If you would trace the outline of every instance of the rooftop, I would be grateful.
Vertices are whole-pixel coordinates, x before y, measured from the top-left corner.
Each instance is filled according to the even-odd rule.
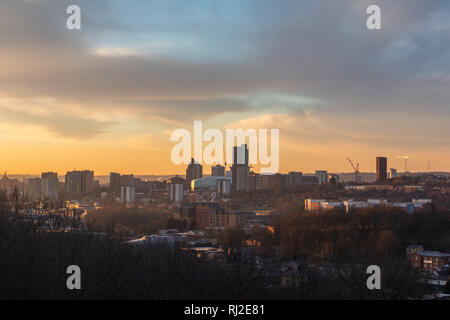
[[[450,257],[450,254],[443,253],[438,251],[423,251],[416,254],[423,256],[440,257]]]

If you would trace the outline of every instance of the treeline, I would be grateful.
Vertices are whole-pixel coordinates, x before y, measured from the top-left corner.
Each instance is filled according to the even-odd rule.
[[[371,208],[369,209],[360,209],[347,214],[342,210],[333,210],[316,213],[307,213],[303,212],[283,215],[278,222],[279,226],[278,230],[281,250],[284,256],[289,257],[303,256],[315,260],[329,259],[335,261],[343,262],[351,260],[356,257],[404,257],[407,246],[411,244],[420,244],[427,248],[435,250],[446,250],[450,244],[446,240],[450,232],[450,227],[447,215],[436,211],[425,213],[408,214],[402,210],[393,208]]]
[[[114,205],[109,205],[96,211],[86,214],[83,218],[85,225],[89,231],[104,232],[111,236],[115,236],[119,238],[134,237],[139,235],[143,235],[155,233],[159,230],[167,227],[168,219],[166,215],[156,210],[133,208],[127,208],[121,205],[116,204]]]
[[[86,233],[62,232],[43,232],[32,224],[23,220],[7,206],[0,206],[0,299],[245,299],[401,299],[421,297],[427,290],[418,281],[418,275],[405,260],[387,259],[349,261],[344,265],[332,265],[324,269],[320,266],[315,267],[302,262],[289,274],[281,274],[277,257],[268,258],[263,267],[257,265],[253,255],[248,255],[240,250],[232,250],[232,257],[224,261],[199,259],[183,251],[163,246],[152,246],[132,247],[110,237]],[[383,271],[382,290],[369,291],[366,286],[366,271],[367,263],[380,265]],[[65,284],[69,276],[66,272],[68,265],[78,265],[81,269],[81,290],[69,290]],[[229,248],[238,247],[244,236],[238,229],[223,234],[223,241]]]
[[[83,233],[61,232],[40,232],[32,224],[20,221],[8,210],[0,208],[0,299],[231,299],[262,298],[264,281],[256,277],[247,277],[252,273],[253,265],[231,270],[218,262],[199,259],[182,251],[163,246],[154,246],[134,247],[122,243],[109,237]],[[67,277],[66,270],[69,265],[78,265],[81,269],[81,290],[68,290],[66,284]],[[230,281],[235,284],[230,288]]]

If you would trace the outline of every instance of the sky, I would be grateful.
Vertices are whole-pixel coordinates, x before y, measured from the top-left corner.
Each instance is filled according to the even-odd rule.
[[[194,120],[202,120],[205,128],[280,129],[280,172],[326,170],[333,172],[351,172],[348,156],[365,172],[375,171],[375,156],[387,156],[389,168],[403,169],[403,161],[396,155],[410,155],[408,169],[412,171],[450,171],[450,2],[446,0],[285,0],[281,1],[267,0],[97,0],[1,0],[0,6],[0,170],[17,174],[37,174],[43,171],[56,171],[61,174],[74,169],[90,169],[101,175],[111,171],[140,174],[184,174],[185,166],[172,164],[171,151],[177,142],[170,141],[171,133],[177,128],[192,130]],[[73,4],[81,7],[81,30],[69,30],[66,26],[66,7]],[[368,30],[366,9],[372,3],[381,7],[381,30]]]

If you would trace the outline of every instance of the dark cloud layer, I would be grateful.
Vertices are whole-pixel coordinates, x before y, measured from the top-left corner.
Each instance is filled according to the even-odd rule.
[[[121,19],[116,7],[105,1],[79,1],[83,11],[83,29],[79,32],[65,30],[65,11],[68,1],[29,1],[5,0],[0,3],[0,28],[2,35],[0,46],[0,93],[19,98],[51,97],[79,105],[87,113],[82,126],[98,128],[85,132],[87,138],[108,128],[108,124],[89,119],[94,110],[100,112],[128,111],[132,117],[156,116],[179,121],[190,121],[194,114],[201,114],[206,118],[226,112],[242,112],[256,108],[247,100],[238,98],[265,92],[275,92],[324,101],[328,106],[321,111],[343,117],[374,117],[375,111],[384,112],[376,124],[383,129],[382,117],[393,117],[401,121],[401,115],[411,110],[417,115],[421,112],[435,116],[436,121],[450,118],[449,104],[450,68],[450,29],[447,22],[439,19],[438,12],[449,12],[449,1],[423,0],[376,1],[381,5],[383,31],[368,31],[365,26],[365,9],[372,1],[347,0],[343,1],[263,1],[234,2],[238,13],[233,27],[233,13],[222,14],[221,10],[232,10],[215,4],[199,13],[192,8],[205,6],[201,1],[195,4],[177,1],[131,2],[135,9],[142,5],[147,15],[154,11],[164,15],[150,17],[146,20],[136,12],[137,20]],[[220,36],[230,53],[241,50],[243,42],[254,48],[239,59],[224,62],[207,54],[204,60],[183,59],[182,53],[105,56],[94,54],[96,39],[111,33],[129,34],[151,32],[152,28],[182,37],[191,34],[208,50],[208,41],[216,45]],[[11,121],[35,121],[62,135],[79,135],[75,130],[54,126],[55,121],[10,113]],[[183,12],[190,12],[192,18],[183,18]],[[447,135],[448,130],[436,134]]]

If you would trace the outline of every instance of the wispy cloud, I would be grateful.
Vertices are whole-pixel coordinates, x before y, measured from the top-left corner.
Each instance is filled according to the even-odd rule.
[[[100,48],[96,48],[94,52],[96,55],[103,56],[119,57],[124,56],[135,56],[140,54],[141,53],[137,50],[132,48],[107,48],[104,47]]]
[[[62,113],[33,112],[22,110],[16,110],[8,108],[0,107],[0,119],[5,122],[27,127],[39,127],[46,130],[56,137],[76,139],[90,139],[95,137],[109,129],[114,124],[111,122],[98,120],[91,118],[76,116],[72,114]]]

